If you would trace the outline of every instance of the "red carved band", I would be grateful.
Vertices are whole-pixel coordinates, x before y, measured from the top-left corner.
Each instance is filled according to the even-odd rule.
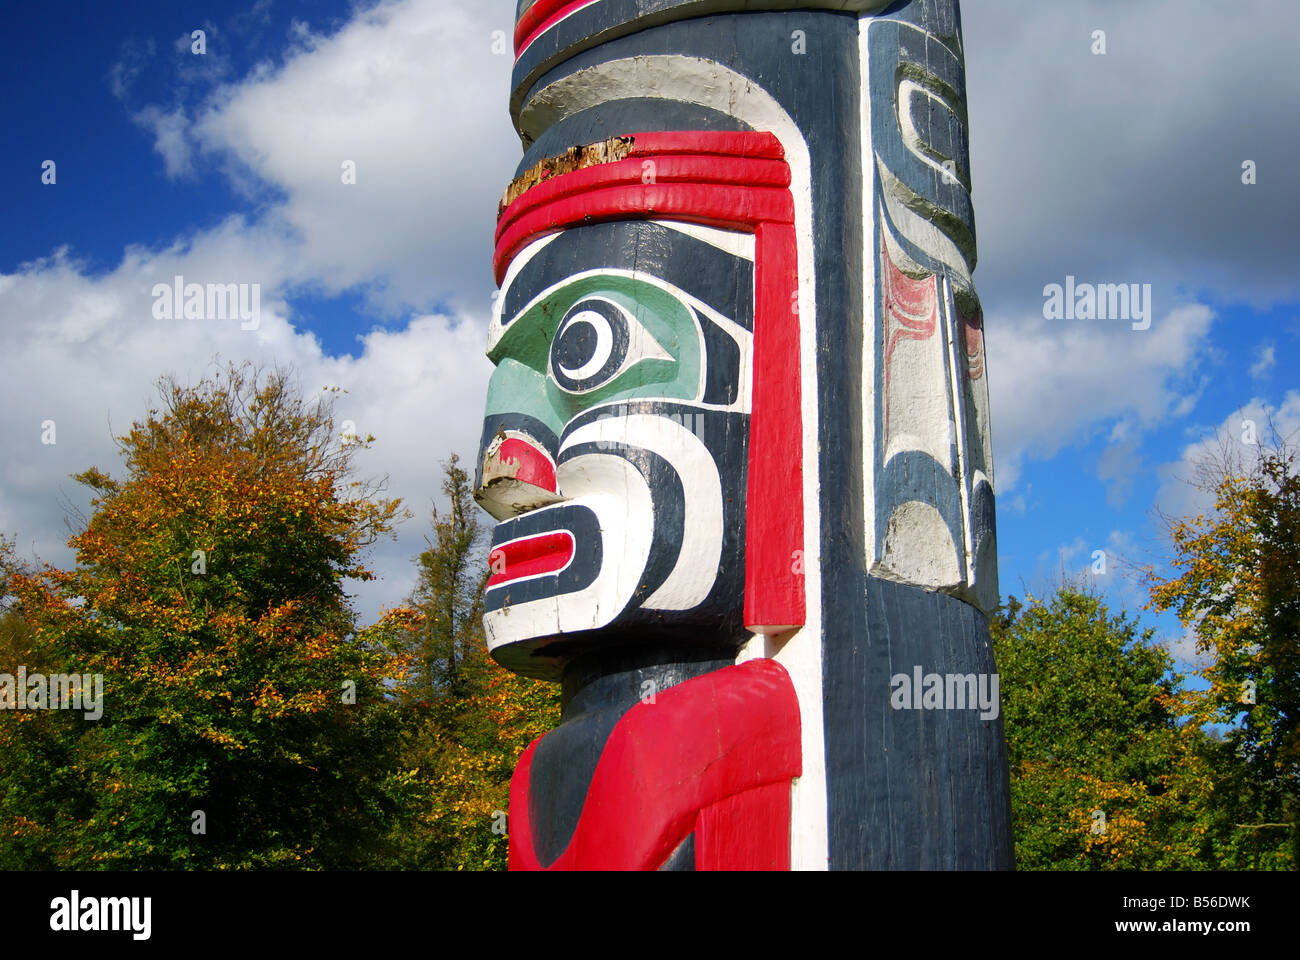
[[[514,46],[517,57],[542,33],[571,13],[597,0],[537,0],[520,18],[514,33]]]
[[[679,153],[747,158],[785,160],[785,154],[779,138],[769,132],[685,131],[663,131],[635,134],[629,157],[649,157],[670,153]]]
[[[621,718],[610,735],[597,764],[577,826],[566,849],[549,869],[657,869],[686,837],[696,831],[696,864],[715,869],[788,868],[790,781],[802,773],[800,716],[797,696],[786,670],[773,660],[754,660],[689,680],[658,693],[654,704],[637,703]],[[524,752],[512,778],[509,826],[509,864],[511,870],[540,870],[529,821],[528,800],[534,743]],[[746,830],[728,829],[719,821],[744,810]]]
[[[894,354],[899,343],[905,339],[923,341],[932,338],[938,329],[938,280],[932,273],[918,279],[907,276],[893,261],[883,237],[880,246],[882,263],[884,267],[884,292],[885,328],[888,333],[884,364],[884,435],[886,447],[890,438],[890,421],[892,390],[892,374]]]
[[[971,380],[979,380],[984,374],[984,364],[982,312],[977,310],[970,318],[959,312],[959,316],[963,326],[965,347],[968,364],[969,376]]]
[[[733,185],[752,188],[771,187],[789,199],[790,168],[779,160],[677,155],[638,157],[586,168],[546,180],[530,189],[507,208],[499,219],[495,236],[498,243],[498,258],[510,259],[518,249],[501,245],[502,239],[530,217],[566,199],[585,199],[627,187],[648,187],[687,184],[711,188]],[[742,215],[742,221],[751,223],[757,220],[792,218],[793,210],[777,209],[755,217]],[[530,238],[548,229],[543,225],[526,232]],[[677,191],[663,190],[670,197]]]
[[[553,176],[530,188],[502,211],[497,221],[494,271],[500,284],[511,260],[533,238],[577,224],[656,215],[666,219],[681,219],[752,231],[760,221],[793,222],[793,202],[789,195],[790,175],[779,140],[771,133],[670,133],[634,134],[627,158]],[[713,190],[728,186],[778,188],[783,199],[767,198],[770,207],[751,208],[751,203],[736,192],[729,196],[710,195]],[[683,186],[701,187],[687,196],[677,195]],[[659,205],[672,206],[685,213],[677,217]],[[582,198],[579,205],[564,205],[562,201]]]
[[[497,279],[500,283],[510,260],[525,246],[540,235],[575,226],[603,221],[652,218],[690,222],[727,229],[753,229],[757,223],[769,220],[779,221],[792,216],[793,204],[789,191],[784,189],[691,183],[644,185],[638,181],[627,185],[593,187],[582,193],[565,196],[553,203],[521,214],[504,232],[499,240],[496,262]]]

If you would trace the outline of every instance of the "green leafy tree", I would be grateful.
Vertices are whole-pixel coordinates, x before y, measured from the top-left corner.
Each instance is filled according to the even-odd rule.
[[[1188,733],[1178,727],[1179,677],[1172,673],[1170,656],[1124,615],[1111,616],[1100,598],[1066,585],[1049,600],[1022,605],[1013,597],[992,624],[1001,684],[1004,721],[1009,750],[1018,865],[1023,869],[1188,869],[1198,864],[1199,843],[1188,828],[1187,799],[1195,787],[1179,771]]]
[[[16,607],[11,585],[14,575],[27,572],[25,566],[17,560],[12,542],[0,535],[0,673],[14,674],[19,664],[35,670],[43,670],[46,664],[39,659],[39,652],[34,646],[34,631]]]
[[[482,623],[483,592],[489,572],[483,549],[484,531],[478,519],[479,509],[472,498],[470,477],[459,465],[459,457],[454,453],[444,465],[443,493],[449,505],[441,516],[435,507],[433,518],[434,539],[418,557],[419,579],[409,603],[423,615],[417,639],[419,649],[410,690],[426,699],[440,693],[462,698],[470,681],[469,662],[483,644]]]

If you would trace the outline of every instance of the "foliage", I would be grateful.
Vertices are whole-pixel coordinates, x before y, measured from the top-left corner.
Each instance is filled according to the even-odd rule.
[[[505,869],[508,843],[506,818],[511,774],[525,747],[559,722],[559,687],[521,678],[497,666],[487,656],[482,620],[482,595],[488,572],[483,546],[485,532],[478,521],[468,476],[454,454],[444,466],[443,492],[449,504],[445,515],[433,514],[434,540],[419,557],[419,580],[410,602],[422,620],[409,636],[413,668],[398,697],[411,708],[405,765],[417,769],[423,804],[415,820],[397,841],[400,865],[428,869]]]
[[[1148,570],[1153,608],[1159,611],[1175,610],[1184,626],[1195,631],[1198,653],[1214,655],[1202,672],[1209,689],[1189,694],[1189,704],[1198,722],[1240,724],[1230,736],[1263,779],[1300,788],[1300,475],[1295,468],[1295,455],[1284,450],[1269,452],[1262,448],[1253,469],[1245,472],[1228,457],[1204,464],[1200,486],[1215,495],[1215,515],[1169,521],[1175,551],[1172,563],[1180,575],[1168,580]]]
[[[1171,673],[1170,655],[1152,643],[1151,630],[1139,636],[1136,625],[1123,614],[1112,618],[1099,598],[1066,585],[1049,601],[1034,601],[1026,608],[1013,598],[992,624],[1010,761],[1018,864],[1025,869],[1165,869],[1194,867],[1194,854],[1176,835],[1185,785],[1179,774],[1178,759],[1183,746],[1177,722],[1177,676]]]
[[[1147,869],[1152,870],[1245,869],[1294,869],[1297,859],[1286,834],[1275,827],[1287,801],[1282,791],[1258,784],[1231,744],[1188,717],[1183,678],[1172,671],[1172,657],[1127,615],[1111,616],[1101,598],[1066,584],[1049,600],[1031,600],[1027,608],[1013,597],[992,623],[1001,684],[1005,730],[1009,748],[1017,862],[1021,870]]]
[[[6,712],[0,720],[0,867],[214,868],[362,866],[379,854],[373,843],[391,828],[402,786],[396,767],[397,717],[386,705],[385,684],[401,676],[403,663],[381,643],[402,615],[360,631],[344,590],[344,580],[373,577],[360,559],[364,549],[390,530],[400,505],[347,478],[360,443],[336,438],[329,394],[315,405],[304,402],[286,375],[235,367],[192,388],[161,381],[162,406],[118,440],[126,474],[120,481],[93,467],[75,478],[95,492],[92,517],[69,542],[78,557],[75,569],[12,574],[9,587],[43,657],[62,672],[104,675],[104,714],[97,722],[66,710]],[[195,811],[206,817],[206,833],[197,831]]]
[[[1217,770],[1233,772],[1232,779],[1221,773],[1222,792],[1247,802],[1219,842],[1227,857],[1272,861],[1300,861],[1300,598],[1300,479],[1295,455],[1274,431],[1274,447],[1258,446],[1254,464],[1243,463],[1232,440],[1221,439],[1217,451],[1199,460],[1194,485],[1214,497],[1214,513],[1193,518],[1165,518],[1173,546],[1172,564],[1178,576],[1164,578],[1148,567],[1145,572],[1154,610],[1176,612],[1183,626],[1193,633],[1204,664],[1199,670],[1205,688],[1187,692],[1187,708],[1198,724],[1226,724],[1226,731],[1215,747]]]
[[[412,687],[425,696],[443,692],[457,698],[464,696],[471,677],[464,668],[474,652],[482,646],[482,601],[488,570],[481,551],[484,531],[477,518],[478,509],[472,498],[470,479],[454,453],[445,464],[442,490],[449,504],[447,513],[440,517],[435,508],[432,519],[435,539],[418,558],[419,579],[409,603],[424,616],[417,642],[419,651],[412,674]]]

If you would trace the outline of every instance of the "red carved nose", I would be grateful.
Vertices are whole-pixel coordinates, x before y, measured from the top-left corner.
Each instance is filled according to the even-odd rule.
[[[544,452],[530,442],[517,438],[508,438],[500,446],[497,457],[504,464],[512,463],[518,466],[512,479],[540,487],[551,493],[557,493],[556,469]]]
[[[475,492],[476,499],[490,513],[500,521],[533,509],[560,501],[555,464],[543,447],[521,432],[499,433],[489,445],[484,455],[480,486]]]

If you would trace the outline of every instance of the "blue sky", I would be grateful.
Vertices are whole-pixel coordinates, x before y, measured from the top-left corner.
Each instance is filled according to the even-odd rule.
[[[3,59],[0,259],[1,527],[27,555],[68,564],[61,497],[86,502],[68,476],[92,463],[116,468],[111,436],[147,410],[159,374],[197,379],[217,357],[293,363],[308,390],[333,382],[350,391],[339,413],[379,439],[362,467],[382,475],[418,515],[375,555],[383,580],[358,596],[368,618],[405,596],[439,484],[437,462],[454,450],[471,459],[489,366],[481,355],[492,284],[489,263],[495,203],[520,154],[506,111],[510,61],[492,52],[493,30],[511,30],[514,0],[400,0],[376,4],[279,0],[212,6],[162,0],[124,5],[72,2],[15,7],[0,38]],[[1054,579],[1091,570],[1093,550],[1108,551],[1108,574],[1095,580],[1121,606],[1142,602],[1120,561],[1159,561],[1165,552],[1152,511],[1194,512],[1206,502],[1179,481],[1213,430],[1239,435],[1242,417],[1300,430],[1300,242],[1297,238],[1300,76],[1290,47],[1300,10],[1284,0],[1222,4],[1158,0],[1131,6],[1091,0],[1063,5],[1008,0],[964,5],[975,197],[999,491],[1000,568],[1004,594],[1044,593]],[[261,283],[265,316],[258,330],[151,320],[149,288],[177,273],[194,280]],[[1153,324],[1043,318],[1043,287],[1070,276],[1082,282],[1152,284]],[[1191,652],[1175,620],[1145,616],[1184,658]],[[58,423],[58,444],[40,444],[40,423]],[[340,164],[356,163],[357,185],[340,186]],[[40,182],[44,160],[57,163],[54,185]],[[192,53],[194,29],[205,30],[206,54]],[[1244,161],[1255,162],[1257,183],[1240,182]],[[1107,53],[1092,53],[1097,29],[1106,31]]]

